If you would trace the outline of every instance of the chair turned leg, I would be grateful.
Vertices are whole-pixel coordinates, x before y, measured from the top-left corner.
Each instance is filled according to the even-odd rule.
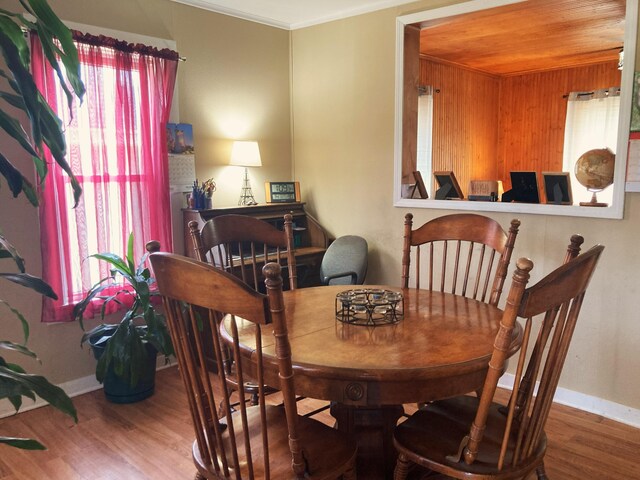
[[[544,464],[541,464],[540,466],[536,468],[536,472],[537,478],[539,480],[548,480],[548,478],[546,474]]]
[[[408,459],[402,454],[399,454],[394,472],[394,480],[405,480],[408,474],[410,463]]]
[[[349,469],[344,472],[342,478],[342,480],[357,480],[356,470],[355,468],[355,464],[352,464]]]

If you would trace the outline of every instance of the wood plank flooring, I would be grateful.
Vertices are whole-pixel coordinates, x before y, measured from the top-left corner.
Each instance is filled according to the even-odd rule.
[[[0,433],[10,436],[29,436],[37,438],[49,448],[45,452],[28,452],[0,445],[0,480],[143,480],[148,479],[161,480],[192,479],[196,473],[191,459],[192,429],[186,400],[177,368],[169,368],[158,372],[156,392],[149,400],[129,405],[115,405],[106,401],[101,390],[73,398],[80,417],[78,425],[51,407],[45,407],[0,420]],[[554,405],[547,428],[549,443],[546,458],[547,472],[551,480],[640,480],[640,471],[637,462],[637,453],[640,449],[640,430],[595,415],[559,405]],[[300,411],[315,409],[321,402],[307,399],[299,404]],[[333,425],[333,418],[326,411],[316,417]],[[406,405],[409,414],[414,407]],[[502,397],[507,398],[507,392],[501,392]]]

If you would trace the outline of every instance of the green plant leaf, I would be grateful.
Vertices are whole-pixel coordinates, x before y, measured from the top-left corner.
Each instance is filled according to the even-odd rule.
[[[100,280],[96,285],[93,286],[82,300],[74,306],[73,311],[73,316],[76,321],[78,321],[82,329],[84,330],[83,317],[87,307],[93,299],[97,297],[100,292],[107,288],[111,286],[109,283],[104,283],[109,281],[111,277]]]
[[[117,329],[117,325],[107,324],[100,324],[89,331],[84,333],[81,340],[81,345],[90,340],[91,338],[91,342],[101,344],[110,338]],[[97,340],[92,340],[97,337],[102,337]]]
[[[36,148],[40,148],[41,142],[41,136],[39,130],[39,114],[40,108],[38,104],[38,91],[32,76],[29,71],[21,61],[18,50],[9,37],[6,36],[0,28],[0,48],[6,63],[10,70],[15,81],[12,85],[22,97],[25,103],[26,110],[31,121],[31,126]],[[20,138],[19,132],[13,132],[6,132],[15,137],[27,151],[33,155],[38,156],[27,137],[25,148],[25,140]],[[7,121],[3,128],[15,129],[24,131],[20,125],[20,130],[11,125],[12,122]]]
[[[42,95],[38,91],[37,104],[39,108],[38,115],[38,126],[37,130],[41,132],[43,141],[47,146],[56,162],[68,176],[71,183],[74,194],[74,207],[76,207],[81,195],[82,190],[71,168],[66,160],[66,141],[62,131],[62,122],[48,104]],[[36,162],[37,171],[42,181],[46,175],[47,171],[46,163],[42,162]]]
[[[29,47],[21,29],[19,25],[14,21],[12,19],[5,16],[0,16],[0,28],[13,44],[18,52],[20,60],[25,68],[29,68],[30,60]]]
[[[71,400],[62,389],[50,383],[45,377],[37,375],[16,372],[4,366],[0,366],[0,377],[7,379],[12,379],[18,382],[26,388],[35,393],[57,409],[68,415],[77,423],[77,413]]]
[[[23,100],[21,96],[6,92],[0,91],[0,98],[2,98],[13,107],[21,110],[26,111],[26,108]],[[0,70],[0,76],[7,78],[6,74]]]
[[[20,271],[24,273],[25,269],[24,259],[20,255],[12,244],[0,233],[0,249],[4,251],[8,252],[13,259]]]
[[[0,118],[0,127],[2,127],[36,158],[41,160],[36,163],[41,182],[46,172],[46,166],[41,159],[43,141],[49,148],[56,162],[70,178],[76,206],[83,191],[65,159],[65,145],[61,130],[51,126],[60,122],[41,96],[29,71],[20,60],[19,50],[8,37],[0,32],[0,48],[15,81],[10,81],[11,86],[24,100],[24,108],[30,119],[34,147],[30,142],[30,138],[18,130],[11,118]],[[67,71],[67,77],[81,99],[85,91],[79,76],[79,64],[70,31],[58,20],[56,26],[49,28],[39,20],[34,24],[19,16],[23,24],[34,27],[41,35],[41,44],[54,48],[52,35],[59,36],[64,52],[60,51],[61,57]],[[43,0],[33,0],[29,2],[37,16],[41,15],[48,20],[55,17],[48,5]],[[58,73],[59,69],[56,59],[47,57]],[[32,203],[35,197],[32,187],[27,193]],[[71,95],[66,88],[70,108]],[[26,3],[20,2],[27,8]]]
[[[114,269],[128,280],[132,284],[135,282],[134,277],[134,272],[130,270],[126,262],[122,258],[115,254],[111,253],[100,253],[89,256],[106,262],[110,264]]]
[[[29,337],[30,329],[29,324],[21,312],[14,308],[9,303],[4,300],[0,299],[0,304],[5,304],[18,319],[21,323],[23,331],[24,341],[26,343]]]
[[[37,18],[38,34],[46,33],[56,37],[60,44],[60,49],[59,53],[61,61],[65,67],[66,75],[76,94],[80,99],[84,94],[85,88],[80,78],[79,72],[80,70],[77,52],[71,32],[58,18],[45,0],[27,0],[34,14]]]
[[[136,275],[140,275],[144,277],[146,279],[150,278],[150,273],[149,269],[145,266],[147,260],[149,256],[149,252],[146,252],[141,258],[136,270]]]
[[[0,349],[12,350],[35,359],[38,360],[38,358],[36,354],[25,346],[26,345],[16,344],[16,343],[4,340],[0,340]]]
[[[35,190],[29,181],[22,174],[5,156],[0,153],[0,172],[6,179],[14,198],[18,196],[22,192],[24,192],[31,204],[38,207],[39,202]]]
[[[127,244],[127,248],[126,259],[132,276],[135,276],[136,272],[133,255],[134,245],[134,237],[133,232],[130,232]]]
[[[0,278],[4,278],[14,283],[24,286],[50,298],[57,300],[58,296],[49,285],[40,278],[26,273],[18,273],[14,274],[10,273],[0,273]]]
[[[17,413],[22,405],[22,397],[26,397],[35,402],[36,397],[32,390],[26,387],[20,382],[14,379],[8,378],[4,378],[0,376],[0,399],[7,398],[13,406]],[[10,364],[4,361],[5,360],[0,356],[0,366],[17,373],[25,373],[23,368],[16,364]]]
[[[12,117],[2,110],[0,110],[0,127],[13,138],[18,141],[21,146],[31,155],[38,156],[38,154],[32,145],[28,135],[18,120]],[[1,40],[1,33],[0,38]]]
[[[36,440],[32,439],[10,437],[0,436],[0,443],[8,445],[16,448],[28,450],[46,450],[45,446]]]

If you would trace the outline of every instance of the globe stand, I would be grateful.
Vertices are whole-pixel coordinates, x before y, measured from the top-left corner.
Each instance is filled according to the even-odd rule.
[[[590,202],[580,202],[580,206],[595,207],[607,207],[608,205],[607,203],[599,202],[597,200],[596,193],[601,191],[603,190],[598,190],[597,192],[592,190],[588,190],[592,192],[592,197]]]

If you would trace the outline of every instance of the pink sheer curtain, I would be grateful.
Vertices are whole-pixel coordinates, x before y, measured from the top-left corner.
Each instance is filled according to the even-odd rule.
[[[62,120],[67,142],[67,160],[83,189],[81,200],[75,209],[69,180],[65,173],[49,158],[50,171],[41,194],[40,218],[43,277],[59,295],[59,300],[44,299],[42,317],[43,322],[70,321],[73,307],[99,279],[109,276],[109,268],[89,256],[96,253],[111,252],[121,255],[125,252],[129,233],[134,232],[136,262],[143,255],[146,241],[160,240],[162,250],[171,251],[172,247],[166,130],[176,76],[178,56],[176,52],[129,44],[105,37],[96,37],[73,32],[81,64],[81,73],[87,92],[82,105],[75,104],[70,115],[55,74],[45,60],[37,36],[32,34],[32,68],[37,85],[50,105]],[[97,313],[101,307],[100,302],[86,311],[87,316]],[[111,301],[113,311],[117,306]]]

